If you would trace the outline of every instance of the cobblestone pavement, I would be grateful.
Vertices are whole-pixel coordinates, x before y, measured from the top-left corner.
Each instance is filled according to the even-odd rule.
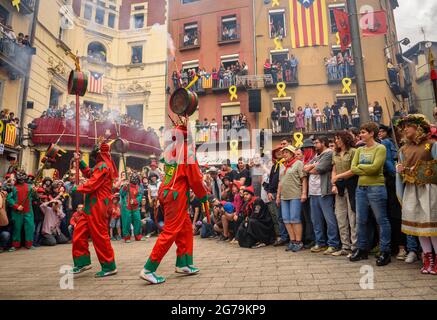
[[[0,253],[0,299],[133,299],[137,300],[164,299],[248,299],[252,300],[263,299],[421,299],[437,299],[437,276],[420,275],[418,262],[411,265],[393,259],[391,264],[385,267],[376,267],[374,257],[370,257],[367,261],[356,263],[349,263],[345,257],[334,257],[311,253],[307,250],[299,253],[284,252],[285,247],[275,248],[271,246],[257,249],[244,249],[228,243],[196,238],[195,243],[194,259],[201,272],[195,276],[186,277],[174,273],[175,247],[171,249],[158,270],[158,274],[167,277],[167,282],[158,286],[147,285],[138,275],[157,238],[151,238],[146,241],[127,244],[113,241],[119,273],[115,276],[102,279],[94,279],[93,274],[100,269],[92,247],[93,269],[74,278],[74,290],[60,289],[61,277],[66,273],[60,273],[61,267],[71,263],[71,245],[59,245],[55,247],[43,247],[30,251],[23,249],[13,253]],[[366,264],[373,267],[375,280],[374,289],[362,290],[359,283],[364,274],[359,269]]]

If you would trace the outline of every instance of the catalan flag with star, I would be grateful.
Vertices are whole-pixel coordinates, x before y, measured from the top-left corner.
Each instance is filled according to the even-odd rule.
[[[291,38],[292,48],[296,48],[318,46],[325,46],[329,45],[328,20],[328,12],[326,0],[289,0],[291,25]]]

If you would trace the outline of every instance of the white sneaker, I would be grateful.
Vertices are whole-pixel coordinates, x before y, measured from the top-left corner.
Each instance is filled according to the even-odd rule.
[[[176,267],[175,270],[176,273],[191,275],[196,274],[200,271],[198,268],[191,266],[187,266],[180,268],[181,267]]]
[[[410,251],[412,252],[409,252],[405,260],[406,263],[413,263],[417,261],[418,259],[417,255],[414,251]]]
[[[398,255],[396,257],[397,260],[405,260],[407,256],[407,253],[405,249],[400,249]]]
[[[159,284],[165,282],[165,278],[163,277],[158,276],[153,272],[146,271],[145,269],[142,269],[140,273],[140,278],[152,284]]]

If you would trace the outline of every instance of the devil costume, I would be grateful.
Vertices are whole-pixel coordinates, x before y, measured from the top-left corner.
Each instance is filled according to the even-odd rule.
[[[158,194],[158,199],[163,209],[164,215],[164,226],[163,230],[160,234],[150,256],[140,274],[141,278],[151,283],[155,284],[164,282],[165,278],[156,275],[155,272],[167,252],[175,241],[177,247],[176,272],[186,274],[194,274],[200,271],[193,266],[193,237],[192,224],[188,212],[191,188],[194,192],[199,200],[207,206],[207,191],[203,183],[203,178],[192,147],[188,147],[188,135],[186,126],[180,125],[173,129],[172,135],[173,145],[167,148],[161,161],[165,163],[165,177],[163,182],[160,187]]]
[[[90,235],[102,270],[94,275],[97,277],[103,277],[115,274],[117,273],[113,250],[108,232],[108,217],[107,213],[110,202],[112,191],[113,180],[118,176],[118,172],[110,154],[110,147],[107,143],[102,143],[99,148],[92,150],[96,160],[96,164],[94,168],[90,169],[83,160],[80,163],[80,168],[85,177],[89,179],[84,184],[73,187],[72,192],[77,192],[85,194],[84,213],[80,218],[76,225],[73,236],[73,254],[74,266],[72,273],[80,273],[91,268],[91,262],[88,241]]]

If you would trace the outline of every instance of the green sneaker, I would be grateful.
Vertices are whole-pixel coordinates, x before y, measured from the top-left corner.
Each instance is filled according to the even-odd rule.
[[[312,247],[310,251],[313,253],[318,253],[324,251],[325,251],[329,248],[326,246],[322,246],[316,245]]]
[[[70,271],[71,274],[79,274],[86,271],[91,269],[92,267],[91,265],[87,265],[85,266],[77,267],[73,267]]]
[[[372,255],[379,256],[380,249],[379,245],[375,246],[369,253],[369,255]]]
[[[108,271],[104,271],[102,270],[98,272],[95,274],[95,278],[101,278],[111,276],[117,274],[117,269],[113,269],[115,270]]]
[[[166,280],[164,277],[158,276],[153,272],[147,271],[149,270],[142,269],[142,270],[140,273],[140,278],[152,284],[160,284],[165,282]]]
[[[199,273],[200,270],[197,268],[193,266],[187,266],[180,268],[181,267],[176,267],[175,272],[177,273],[189,275],[193,275]]]

